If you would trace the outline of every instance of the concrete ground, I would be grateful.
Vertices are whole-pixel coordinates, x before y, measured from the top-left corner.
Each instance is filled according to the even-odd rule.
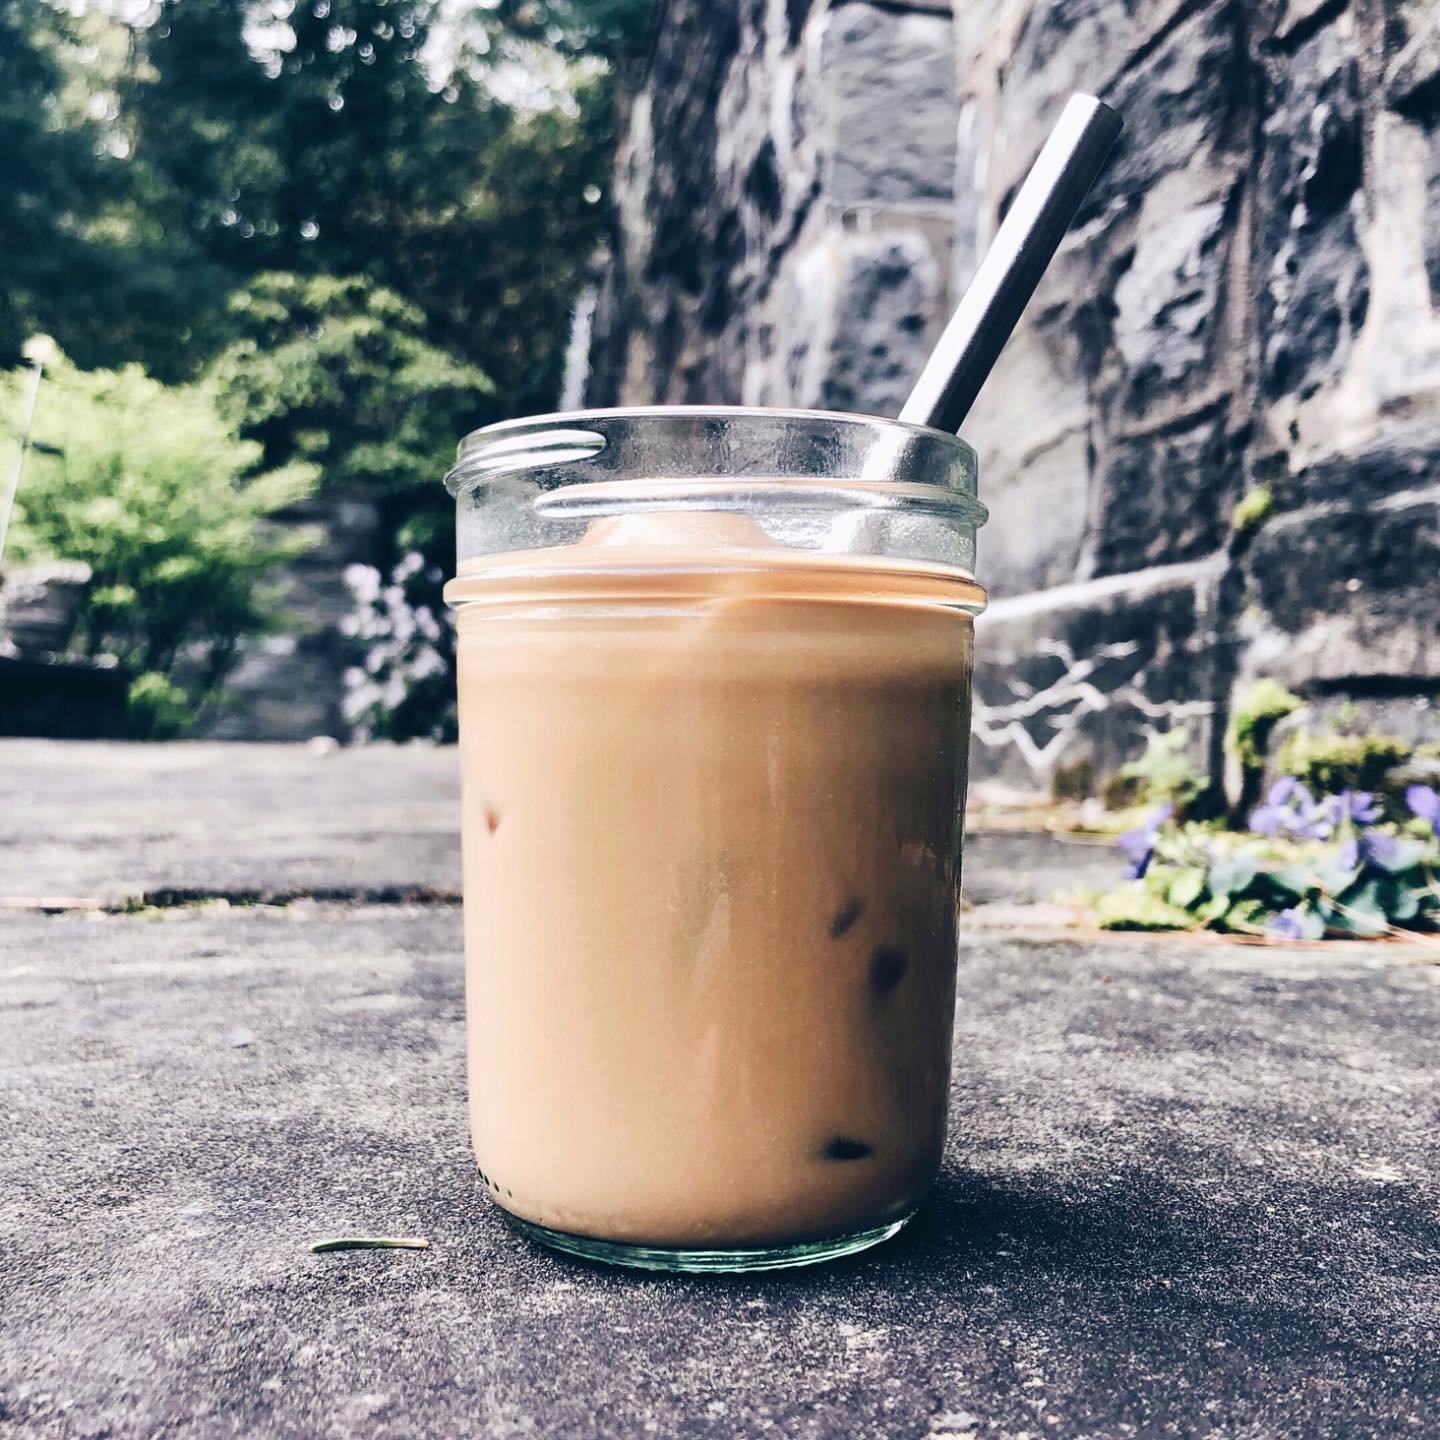
[[[458,768],[453,749],[431,746],[339,748],[332,745],[92,744],[0,740],[0,903],[24,899],[116,907],[146,899],[169,903],[214,895],[250,901],[305,896],[349,902],[459,898]],[[1108,886],[1121,871],[1113,844],[1061,837],[996,833],[972,837],[966,852],[966,894],[972,901],[1043,902],[1063,888]]]
[[[480,1192],[465,1132],[459,914],[455,904],[453,755],[443,751],[57,746],[0,743],[0,895],[51,907],[0,909],[0,1436],[529,1436],[1226,1437],[1429,1436],[1440,1402],[1440,972],[1403,947],[1282,949],[1000,931],[976,910],[962,950],[950,1145],[940,1185],[912,1229],[872,1255],[818,1270],[750,1279],[650,1277],[610,1272],[538,1250],[509,1230]],[[971,893],[993,902],[1036,899],[1114,863],[1106,851],[1008,835],[982,838],[971,850]],[[352,1232],[428,1235],[430,1250],[310,1255],[312,1239]],[[305,897],[283,907],[173,903],[188,895]],[[129,915],[88,908],[144,895],[164,906]]]

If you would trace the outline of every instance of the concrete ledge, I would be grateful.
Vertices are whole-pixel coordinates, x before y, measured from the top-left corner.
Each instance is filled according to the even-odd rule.
[[[1139,754],[1146,730],[1182,725],[1189,731],[1193,758],[1203,774],[1207,767],[1224,651],[1220,642],[1217,599],[1224,556],[1080,582],[996,602],[978,622],[972,767],[975,777],[1047,794],[1057,770],[1083,765],[1099,780]]]

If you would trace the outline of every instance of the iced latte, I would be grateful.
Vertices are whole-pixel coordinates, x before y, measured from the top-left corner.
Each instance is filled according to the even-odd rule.
[[[469,1064],[473,1142],[483,1181],[497,1204],[552,1243],[640,1264],[793,1263],[883,1238],[912,1214],[938,1169],[947,1112],[972,629],[982,593],[957,569],[898,556],[832,553],[780,544],[745,514],[678,512],[595,517],[571,545],[472,557],[448,592],[458,611]]]

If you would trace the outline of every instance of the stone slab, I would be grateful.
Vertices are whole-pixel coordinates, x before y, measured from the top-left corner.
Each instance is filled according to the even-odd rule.
[[[1390,949],[1359,956],[1148,941],[1102,945],[967,940],[961,974],[951,1138],[940,1185],[910,1232],[868,1258],[812,1272],[750,1279],[647,1278],[608,1272],[542,1252],[511,1233],[480,1195],[464,1123],[459,915],[452,909],[300,907],[287,912],[171,913],[172,918],[0,916],[0,1234],[0,1436],[242,1436],[997,1436],[1381,1437],[1423,1435],[1439,1401],[1440,1261],[1435,1035],[1440,1032],[1440,972]],[[309,1255],[308,1241],[349,1231],[428,1235],[430,1251]]]
[[[1057,775],[1085,767],[1097,793],[1102,780],[1142,754],[1146,732],[1184,728],[1190,760],[1204,775],[1212,749],[1223,648],[1218,635],[1217,600],[1223,555],[1189,563],[1155,567],[1132,575],[1106,576],[1024,596],[999,598],[976,623],[977,650],[971,776],[1047,795]]]
[[[1126,863],[1112,840],[1100,837],[1045,834],[996,830],[970,834],[965,841],[963,890],[966,902],[985,909],[1012,904],[1041,905],[1069,892],[1108,889],[1121,879]]]
[[[460,891],[458,761],[454,747],[376,745],[329,751],[305,746],[186,743],[160,745],[0,741],[0,902],[41,899],[115,907],[137,902],[213,897],[259,901],[304,897],[364,900],[457,899]],[[1119,871],[1112,852],[1058,836],[973,836],[967,845],[966,891],[976,902],[1048,900],[1059,889],[1107,884]]]

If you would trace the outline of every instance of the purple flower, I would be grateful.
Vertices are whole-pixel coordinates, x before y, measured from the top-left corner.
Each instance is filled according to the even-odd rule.
[[[1353,835],[1347,837],[1340,845],[1336,858],[1336,869],[1341,872],[1351,872],[1360,864],[1361,847],[1359,842]]]
[[[1342,824],[1347,820],[1356,825],[1371,825],[1381,818],[1381,809],[1372,793],[1355,790],[1347,790],[1334,797],[1331,803],[1331,814],[1336,824]]]
[[[1263,806],[1254,810],[1249,817],[1248,828],[1253,833],[1271,838],[1280,832],[1283,812],[1271,806]]]
[[[1293,907],[1278,912],[1266,925],[1266,933],[1274,939],[1300,940],[1304,938],[1304,927],[1299,908]]]
[[[1327,806],[1320,805],[1298,816],[1291,832],[1296,839],[1307,840],[1329,840],[1336,829]]]
[[[1127,877],[1135,879],[1143,878],[1153,858],[1156,838],[1160,829],[1173,813],[1173,805],[1167,801],[1139,827],[1121,835],[1117,843],[1129,862]]]
[[[1154,853],[1154,836],[1142,827],[1123,833],[1116,842],[1129,862],[1126,873],[1128,878],[1141,879],[1146,872]]]
[[[1395,869],[1402,856],[1402,847],[1394,837],[1378,830],[1365,830],[1360,833],[1358,842],[1360,854],[1369,862],[1382,869],[1389,870]]]
[[[1252,812],[1249,823],[1252,832],[1267,836],[1287,835],[1296,839],[1328,839],[1334,833],[1335,823],[1332,807],[1327,803],[1317,803],[1308,789],[1292,776],[1278,779],[1268,792],[1265,805]]]
[[[1407,788],[1405,796],[1407,805],[1415,817],[1424,821],[1428,821],[1435,835],[1440,838],[1440,793],[1430,786],[1422,784],[1413,784]]]
[[[1248,825],[1252,832],[1268,836],[1275,836],[1285,827],[1288,817],[1288,804],[1295,792],[1304,788],[1292,777],[1282,777],[1273,784],[1266,796],[1266,803],[1252,812]]]

